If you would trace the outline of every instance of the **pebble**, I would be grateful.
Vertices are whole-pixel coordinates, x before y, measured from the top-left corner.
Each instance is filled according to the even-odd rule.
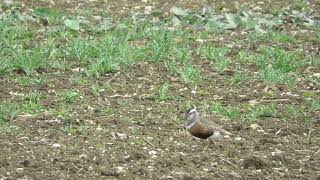
[[[18,168],[17,167],[16,172],[19,174],[23,173],[24,169],[22,168]]]
[[[51,146],[54,148],[58,148],[62,146],[61,145],[57,143],[55,143]]]
[[[320,73],[314,73],[313,76],[317,78],[320,78]]]
[[[256,130],[259,126],[258,124],[251,124],[250,127],[252,130]]]

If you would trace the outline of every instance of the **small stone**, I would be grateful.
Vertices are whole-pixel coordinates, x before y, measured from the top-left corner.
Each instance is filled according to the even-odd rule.
[[[117,169],[117,173],[120,173],[125,172],[124,169],[124,167],[118,166]]]
[[[116,133],[117,136],[121,139],[123,139],[128,138],[126,134],[124,133]]]
[[[247,95],[239,95],[239,98],[247,98]]]
[[[252,130],[256,130],[259,126],[258,124],[251,124],[250,127]]]
[[[87,155],[86,154],[83,154],[79,155],[80,160],[82,158],[87,158]]]
[[[158,153],[154,150],[152,150],[148,152],[150,155],[156,155]]]
[[[250,100],[249,103],[250,105],[254,106],[255,105],[259,103],[255,100]]]
[[[103,127],[102,129],[100,125],[98,125],[96,129],[96,131],[102,131],[103,129]]]
[[[254,156],[250,156],[250,157],[245,158],[243,162],[243,168],[245,169],[249,169],[247,168],[252,167],[256,169],[256,170],[263,169],[267,166],[267,164],[262,158]]]
[[[85,69],[79,67],[78,68],[70,69],[74,72],[81,72]]]
[[[96,123],[92,120],[88,120],[87,122],[91,125],[94,125]]]
[[[314,73],[313,76],[317,78],[320,78],[320,73]]]
[[[101,20],[103,18],[100,16],[95,15],[97,16],[91,16],[96,20]]]
[[[280,155],[284,153],[285,152],[278,149],[274,149],[276,150],[273,152],[271,152],[272,157],[273,156]]]
[[[16,171],[18,174],[22,174],[24,170],[23,168],[17,168]]]
[[[204,40],[202,39],[196,39],[196,43],[197,42],[201,44],[205,43],[204,42]]]
[[[61,145],[57,143],[55,143],[51,146],[54,148],[58,148],[62,146]]]
[[[92,166],[88,166],[87,169],[88,171],[92,171],[93,169],[93,167]]]

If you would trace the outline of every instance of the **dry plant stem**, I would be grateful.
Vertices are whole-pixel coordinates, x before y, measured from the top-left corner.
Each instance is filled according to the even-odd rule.
[[[142,137],[144,141],[145,141],[151,146],[155,147],[156,146],[152,144],[147,138],[143,137]]]
[[[260,100],[260,102],[283,102],[290,101],[290,99],[277,99],[265,100],[261,99],[263,100]]]
[[[232,166],[235,168],[237,168],[239,167],[235,164],[227,160],[223,159],[221,160]]]

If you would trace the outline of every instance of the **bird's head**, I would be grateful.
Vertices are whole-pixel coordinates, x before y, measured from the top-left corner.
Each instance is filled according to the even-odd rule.
[[[186,125],[188,125],[195,121],[199,118],[198,115],[199,117],[197,110],[194,108],[190,108],[185,114]]]

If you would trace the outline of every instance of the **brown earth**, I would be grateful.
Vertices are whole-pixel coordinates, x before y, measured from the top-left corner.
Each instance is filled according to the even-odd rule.
[[[23,86],[11,78],[0,78],[0,100],[15,100],[21,98],[18,94],[24,94],[35,91],[48,97],[40,100],[42,105],[47,109],[59,107],[57,92],[64,89],[72,89],[81,92],[83,97],[68,107],[67,118],[62,119],[46,111],[33,116],[25,115],[19,115],[12,123],[20,128],[0,134],[0,177],[4,179],[120,179],[315,179],[320,178],[320,150],[319,113],[312,114],[312,118],[319,121],[307,123],[299,119],[285,119],[281,117],[264,117],[255,122],[257,129],[251,127],[252,122],[217,120],[217,123],[235,135],[232,139],[220,140],[212,144],[192,137],[185,132],[182,127],[183,121],[179,114],[186,110],[187,106],[197,102],[208,104],[218,99],[227,105],[237,105],[253,100],[266,99],[264,90],[267,85],[262,82],[258,82],[240,87],[230,87],[223,79],[229,75],[206,69],[206,65],[196,61],[203,69],[208,79],[198,87],[198,91],[207,92],[195,97],[191,92],[191,87],[185,85],[177,78],[173,77],[165,71],[162,64],[152,64],[140,62],[113,74],[107,75],[84,85],[72,84],[68,79],[81,74],[67,70],[60,72],[45,72],[49,82],[42,86]],[[108,5],[110,13],[125,16],[128,8],[140,7],[141,1],[109,1]],[[289,97],[289,101],[277,102],[277,108],[281,109],[285,104],[292,104],[298,106],[303,106],[302,94],[306,91],[304,84],[299,84],[299,88],[291,92],[301,96],[295,97]],[[158,87],[165,82],[170,82],[169,100],[161,101],[154,97]],[[208,2],[198,1],[178,1],[174,4],[187,8],[196,9]],[[290,90],[280,86],[275,88],[274,99],[286,98],[281,93]],[[90,88],[93,83],[99,84],[103,90],[98,97],[93,95]],[[155,1],[155,5],[167,10],[173,5],[166,1]],[[62,5],[72,8],[77,3],[71,2]],[[35,6],[40,5],[35,1],[26,1]],[[202,112],[208,112],[208,107],[203,107]],[[21,77],[21,74],[14,74],[13,77]],[[69,131],[64,131],[62,127],[68,127]],[[99,1],[89,4],[95,6]],[[58,2],[52,6],[60,6]]]

